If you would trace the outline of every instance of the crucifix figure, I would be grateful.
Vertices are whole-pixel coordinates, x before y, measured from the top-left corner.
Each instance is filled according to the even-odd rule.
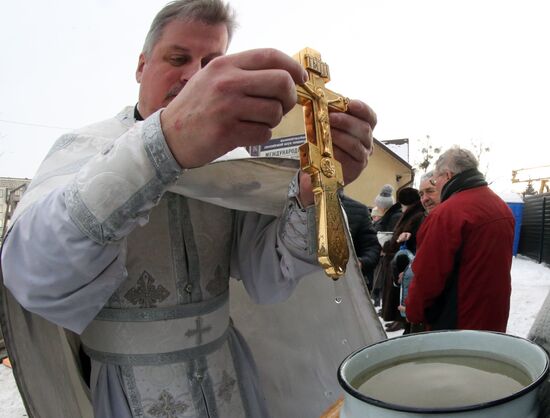
[[[201,346],[202,342],[202,334],[211,331],[212,327],[211,326],[207,326],[203,328],[202,323],[202,319],[200,316],[196,318],[196,328],[194,329],[190,329],[185,332],[185,336],[190,337],[196,335],[196,344]]]
[[[344,228],[344,219],[338,195],[338,191],[344,184],[341,164],[334,157],[329,119],[329,109],[345,112],[350,100],[325,88],[325,84],[330,80],[328,65],[322,61],[319,52],[307,47],[293,57],[307,70],[310,79],[304,84],[297,86],[298,104],[303,105],[306,136],[306,142],[300,146],[300,158],[301,168],[311,176],[315,203],[317,235],[317,252],[318,260],[327,275],[335,280],[344,275],[349,255],[348,244]]]

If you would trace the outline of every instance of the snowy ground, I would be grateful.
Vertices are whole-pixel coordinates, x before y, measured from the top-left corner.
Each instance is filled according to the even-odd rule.
[[[529,259],[519,256],[514,258],[512,269],[513,286],[510,318],[508,326],[508,333],[525,338],[550,288],[550,267],[535,263]],[[10,369],[0,365],[0,418],[16,418],[27,417],[26,413],[20,398]],[[402,330],[388,335],[392,337],[402,334]]]

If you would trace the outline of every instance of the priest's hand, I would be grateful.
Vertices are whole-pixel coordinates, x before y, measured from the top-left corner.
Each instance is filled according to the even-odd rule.
[[[344,113],[334,111],[330,112],[330,121],[334,155],[337,160],[342,164],[343,175],[345,184],[349,184],[356,179],[367,165],[369,159],[373,152],[373,130],[377,122],[377,118],[375,113],[369,106],[362,102],[357,100],[351,100],[348,106],[348,111]],[[302,205],[307,206],[314,203],[313,193],[311,189],[311,182],[309,174],[302,172],[300,176],[300,193],[299,197]]]
[[[271,129],[278,125],[284,115],[295,106],[297,98],[295,85],[303,83],[307,80],[307,73],[293,58],[279,51],[272,49],[257,49],[216,58],[194,75],[181,91],[161,113],[161,124],[168,146],[175,158],[182,168],[191,168],[204,165],[238,147],[266,143],[271,137]]]
[[[342,164],[343,174],[345,185],[353,182],[367,165],[369,158],[373,152],[373,131],[377,122],[377,117],[375,113],[368,105],[361,101],[357,100],[351,100],[348,106],[348,111],[344,113],[340,112],[330,112],[330,123],[334,154],[335,158]]]

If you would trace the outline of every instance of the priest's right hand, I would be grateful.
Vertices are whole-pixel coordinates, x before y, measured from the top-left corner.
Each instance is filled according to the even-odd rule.
[[[308,75],[298,62],[282,52],[272,49],[257,49],[216,58],[193,76],[177,96],[161,113],[161,125],[167,143],[175,158],[182,168],[191,168],[204,165],[238,147],[266,143],[271,137],[271,131],[281,120],[284,114],[293,108],[297,100],[295,84],[304,82]]]

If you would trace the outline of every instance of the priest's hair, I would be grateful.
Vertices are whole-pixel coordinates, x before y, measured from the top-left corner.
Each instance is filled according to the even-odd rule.
[[[174,20],[184,20],[199,21],[210,25],[214,25],[222,23],[226,25],[228,33],[228,42],[230,42],[234,31],[237,25],[236,20],[236,14],[229,4],[225,3],[221,0],[177,0],[169,3],[162,9],[158,12],[153,21],[146,37],[142,51],[144,55],[149,56],[162,34],[163,30],[167,24]]]

